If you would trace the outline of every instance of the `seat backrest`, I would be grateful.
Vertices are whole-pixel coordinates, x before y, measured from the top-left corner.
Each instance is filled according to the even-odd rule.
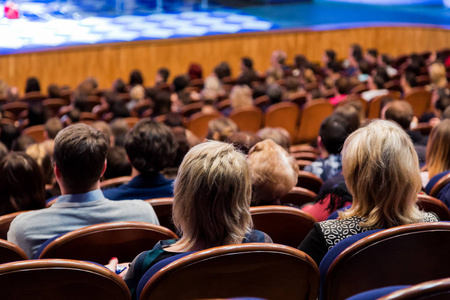
[[[381,108],[381,103],[386,96],[387,95],[381,95],[383,96],[378,96],[371,99],[368,103],[368,107],[367,118],[369,119],[373,119],[380,118]]]
[[[315,141],[317,139],[322,121],[333,113],[333,105],[326,100],[313,100],[305,104],[301,113],[300,124],[295,142],[299,143],[303,143]]]
[[[213,248],[197,252],[183,257],[168,265],[152,276],[143,289],[139,299],[194,299],[217,298],[246,297],[257,297],[274,300],[283,299],[315,299],[317,294],[319,277],[317,266],[311,258],[302,251],[282,245],[259,243],[248,243],[250,244],[232,245]]]
[[[0,264],[16,261],[25,260],[29,259],[28,258],[24,251],[18,246],[10,242],[3,239],[0,239]]]
[[[436,197],[443,188],[448,184],[450,184],[450,173],[444,175],[432,188],[430,192],[430,196]]]
[[[294,187],[289,193],[284,196],[280,198],[280,203],[283,204],[291,204],[300,207],[305,204],[308,203],[314,202],[317,196],[317,194],[307,189],[300,187]]]
[[[445,300],[450,298],[450,278],[444,278],[446,279],[441,279],[424,282],[422,283],[393,292],[383,297],[379,298],[379,300]]]
[[[7,111],[13,114],[15,117],[17,119],[19,115],[25,111],[29,108],[29,104],[25,102],[11,102],[4,104],[2,107],[3,111]]]
[[[123,176],[121,177],[113,178],[105,180],[100,182],[100,186],[102,190],[104,190],[117,187],[123,184],[125,184],[132,180],[132,177],[130,176]]]
[[[133,128],[136,123],[139,122],[140,118],[136,117],[128,117],[123,119],[127,124],[130,128]]]
[[[315,174],[305,171],[300,170],[298,174],[298,181],[296,186],[298,187],[302,187],[312,191],[317,194],[318,193],[319,193],[321,186],[322,188],[323,183],[322,179],[318,177]]]
[[[267,95],[263,95],[263,96],[258,97],[253,100],[253,102],[254,106],[259,108],[261,109],[265,109],[271,104],[270,99]]]
[[[27,135],[31,137],[38,143],[45,141],[44,130],[45,132],[45,125],[37,125],[29,127],[28,127],[23,130],[22,133],[23,135]]]
[[[405,96],[404,99],[406,101],[412,106],[414,113],[415,116],[420,117],[426,112],[427,112],[430,106],[431,100],[431,96],[432,96],[431,92],[423,89],[419,89],[413,91]]]
[[[327,272],[323,288],[323,299],[343,299],[361,292],[377,288],[394,285],[400,285],[415,284],[430,280],[450,277],[450,261],[448,257],[448,250],[450,246],[450,223],[444,222],[433,222],[399,226],[381,231],[360,240],[348,247],[334,261]]]
[[[262,122],[263,114],[260,108],[254,107],[245,108],[234,110],[230,113],[229,118],[234,121],[241,131],[244,131],[256,133],[261,127]]]
[[[184,117],[189,117],[195,113],[199,112],[201,111],[203,106],[203,102],[199,101],[201,102],[196,102],[184,105],[181,110],[180,112],[183,116]]]
[[[272,238],[273,242],[297,248],[308,234],[313,227],[316,220],[309,214],[297,208],[293,207],[278,205],[269,205],[265,206],[251,207],[250,210],[253,220],[254,228],[267,234]]]
[[[0,239],[7,239],[7,233],[9,229],[11,223],[16,216],[27,211],[19,211],[21,212],[16,212],[0,216]]]
[[[320,153],[318,149],[309,145],[293,145],[295,146],[291,146],[289,150],[291,153],[304,152],[308,152],[313,153],[319,155]]]
[[[419,194],[418,197],[418,207],[427,212],[432,212],[436,214],[441,221],[450,221],[450,213],[449,209],[442,201],[431,196],[430,196],[423,194]]]
[[[0,265],[0,284],[2,287],[2,299],[60,299],[73,300],[77,299],[116,300],[125,300],[130,299],[130,294],[124,281],[118,276],[104,267],[91,263],[73,260],[51,259],[43,260],[29,260],[17,262],[13,262]]]
[[[299,109],[297,105],[293,103],[289,102],[282,102],[271,105],[267,108],[265,115],[265,127],[281,127],[287,130],[289,133],[292,141],[296,140],[295,139],[297,127],[297,122],[299,113]]]
[[[172,219],[173,197],[169,197],[165,198],[157,198],[145,200],[147,202],[151,204],[157,216],[161,226],[168,228],[174,232],[178,232],[175,226],[172,221]]]
[[[56,98],[50,98],[43,101],[42,104],[47,110],[52,117],[55,116],[60,108],[66,105],[68,105],[71,103],[64,99]]]
[[[365,118],[367,116],[368,104],[368,102],[359,95],[357,94],[350,94],[352,95],[348,95],[345,100],[342,101],[337,104],[336,107],[338,107],[346,105],[350,102],[354,101],[358,101],[361,105],[361,110]]]
[[[202,140],[206,137],[208,130],[208,123],[212,120],[216,119],[222,116],[221,114],[217,112],[209,114],[201,113],[203,112],[200,112],[193,114],[189,119],[186,124],[185,123],[187,129],[188,129],[195,135]]]
[[[39,258],[60,258],[84,260],[96,262],[102,264],[107,264],[111,257],[116,257],[123,262],[132,261],[136,255],[143,251],[151,249],[158,241],[177,238],[177,235],[165,227],[148,223],[140,222],[113,222],[94,225],[75,230],[60,236],[49,243],[40,253]]]
[[[44,100],[48,98],[40,92],[28,92],[30,93],[25,93],[21,101],[27,102],[31,104],[37,103],[41,103]]]

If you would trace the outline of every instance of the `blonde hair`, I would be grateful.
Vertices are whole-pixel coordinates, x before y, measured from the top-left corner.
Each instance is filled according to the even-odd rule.
[[[214,141],[210,141],[193,147],[186,155],[179,169],[178,175],[175,180],[174,187],[173,222],[182,233],[181,239],[175,245],[187,250],[192,249],[199,243],[206,248],[224,245],[241,243],[253,224],[249,210],[251,198],[251,184],[249,167],[243,154],[235,150],[232,145]]]
[[[381,120],[376,120],[355,131],[346,139],[342,152],[342,161],[343,173],[347,187],[353,197],[353,204],[348,211],[340,213],[340,218],[348,218],[354,216],[364,217],[368,220],[361,223],[361,226],[375,228],[387,228],[422,221],[422,214],[416,205],[418,193],[421,189],[421,180],[417,155],[411,140],[404,130],[392,122]]]
[[[231,91],[230,96],[231,105],[233,109],[237,109],[242,108],[249,107],[253,106],[252,93],[251,89],[248,86],[244,85],[238,85],[233,87]]]
[[[447,84],[446,74],[446,70],[445,66],[441,63],[434,63],[429,66],[429,72],[431,84],[436,86],[445,88]]]
[[[220,118],[212,120],[208,123],[208,128],[207,139],[210,139],[218,141],[224,141],[231,135],[236,132],[238,132],[238,127],[231,119],[227,118],[223,117],[225,118]]]
[[[294,158],[280,146],[270,139],[258,143],[249,151],[248,162],[250,167],[253,191],[252,202],[253,205],[265,205],[276,203],[281,197],[285,195],[297,184],[299,168]]]
[[[430,134],[427,146],[426,153],[426,163],[428,167],[429,179],[440,173],[450,169],[450,119],[446,119],[441,121],[438,125],[433,128]]]
[[[130,92],[130,97],[132,100],[136,100],[139,101],[144,99],[145,97],[145,90],[143,86],[141,85],[137,85],[133,87]]]

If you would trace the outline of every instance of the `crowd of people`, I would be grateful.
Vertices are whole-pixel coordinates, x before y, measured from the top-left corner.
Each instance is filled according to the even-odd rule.
[[[33,103],[17,119],[2,113],[0,140],[0,215],[21,211],[28,211],[17,216],[11,224],[7,240],[19,245],[31,259],[47,239],[90,225],[118,221],[137,221],[160,224],[151,205],[141,200],[173,196],[173,222],[181,239],[158,242],[154,248],[139,254],[122,275],[134,297],[139,280],[147,270],[161,260],[184,253],[189,253],[217,246],[253,242],[273,242],[268,235],[252,228],[250,206],[275,205],[298,184],[299,165],[291,153],[292,138],[284,128],[263,128],[255,133],[241,131],[228,116],[235,110],[256,105],[254,100],[264,95],[270,100],[260,107],[263,111],[273,104],[305,97],[307,102],[324,97],[337,106],[332,114],[323,120],[315,144],[320,157],[302,170],[318,176],[324,183],[315,201],[298,208],[312,215],[318,222],[299,248],[312,257],[318,265],[325,254],[339,241],[349,236],[372,229],[384,229],[406,224],[439,221],[434,213],[420,211],[417,205],[417,194],[424,190],[429,193],[436,182],[450,172],[450,96],[447,80],[447,71],[450,66],[450,50],[404,56],[394,60],[371,49],[364,53],[360,45],[351,45],[348,58],[340,62],[332,49],[324,53],[322,65],[311,63],[303,55],[296,56],[293,65],[288,65],[286,54],[280,50],[273,52],[270,70],[263,74],[255,71],[251,58],[243,57],[240,74],[234,78],[227,63],[221,63],[204,79],[201,64],[191,63],[186,74],[176,76],[169,85],[170,70],[163,68],[157,71],[155,86],[148,88],[139,70],[131,72],[128,84],[118,78],[109,90],[99,90],[95,78],[87,78],[70,93],[70,103],[53,114],[41,102]],[[183,119],[189,116],[184,108],[198,102],[198,112],[208,113],[220,111],[222,116],[209,122],[207,137],[204,141],[183,127]],[[406,94],[418,88],[433,92],[430,112],[416,117],[409,102],[390,97],[389,88],[394,87]],[[360,100],[354,100],[356,95],[367,101],[385,95],[378,120],[366,120]],[[8,103],[21,101],[16,89],[0,80],[0,96]],[[102,191],[100,187],[101,180],[131,175],[131,182]],[[29,136],[20,133],[22,129],[43,124],[45,141],[38,143]],[[63,98],[68,89],[53,84],[48,87],[48,98]],[[38,78],[30,78],[26,84],[25,93],[42,93]],[[450,184],[437,197],[450,207]],[[429,136],[413,129],[419,122],[432,128]],[[85,121],[81,117],[85,111],[97,115],[98,121]],[[349,206],[336,220],[325,220],[334,212]],[[130,128],[125,118],[135,115],[141,119]],[[114,259],[108,266],[114,270],[118,262]],[[101,99],[92,105],[91,96]]]

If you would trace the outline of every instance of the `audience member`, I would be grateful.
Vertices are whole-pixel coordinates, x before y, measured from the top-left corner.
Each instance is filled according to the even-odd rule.
[[[113,146],[109,150],[106,157],[107,161],[107,167],[105,172],[103,175],[104,180],[125,176],[131,176],[132,168],[131,164],[128,160],[127,156],[126,151],[123,147]]]
[[[252,147],[262,140],[262,139],[255,134],[253,133],[248,132],[244,132],[240,131],[242,132],[237,132],[233,133],[229,136],[226,138],[225,142],[232,144],[235,148],[236,149],[247,155]]]
[[[21,135],[12,142],[11,150],[15,152],[25,151],[28,147],[32,145],[37,143],[31,136],[25,135]]]
[[[332,247],[345,238],[368,230],[388,228],[413,223],[439,221],[435,214],[422,212],[417,206],[417,195],[421,189],[421,182],[417,155],[409,138],[403,130],[393,123],[381,120],[376,120],[362,127],[349,136],[345,143],[342,153],[343,157],[343,171],[347,187],[353,197],[352,206],[346,211],[340,212],[340,219],[324,221],[315,224],[313,229],[298,248],[310,255],[318,265],[324,256]]]
[[[141,70],[134,70],[130,73],[129,80],[129,85],[130,89],[136,85],[143,85],[144,83],[143,77],[140,71]]]
[[[319,136],[317,139],[318,147],[320,151],[320,158],[304,168],[304,171],[310,172],[321,178],[324,181],[336,175],[342,171],[342,157],[340,153],[347,137],[351,132],[351,128],[347,121],[341,115],[331,115],[322,122],[319,132]]]
[[[55,117],[54,118],[50,118],[45,122],[44,127],[44,135],[46,139],[48,139],[53,140],[56,136],[59,131],[62,130],[62,125],[59,119]]]
[[[176,154],[177,144],[173,134],[169,128],[163,124],[146,118],[139,121],[126,136],[124,145],[127,155],[132,166],[132,175],[133,179],[128,183],[112,189],[104,190],[105,197],[112,200],[137,199],[142,199],[142,200],[154,198],[169,197],[173,196],[172,180],[167,180],[160,172],[165,168],[172,164]]]
[[[102,133],[85,124],[76,124],[68,127],[59,132],[55,140],[55,147],[53,157],[55,176],[61,188],[62,196],[58,197],[56,202],[50,208],[32,212],[23,213],[14,219],[8,232],[8,240],[14,243],[24,250],[30,259],[44,241],[61,234],[66,233],[80,228],[95,224],[119,221],[135,221],[159,224],[157,217],[151,205],[142,201],[129,201],[117,202],[106,199],[100,189],[100,179],[106,168],[106,156],[108,149],[108,142]]]
[[[13,125],[9,124],[1,124],[0,127],[0,142],[2,142],[10,151],[12,148],[13,143],[20,135],[21,134],[19,129]]]
[[[376,97],[381,96],[387,95],[389,92],[388,90],[384,88],[385,81],[384,80],[382,76],[376,75],[374,76],[370,76],[368,79],[368,86],[369,90],[362,93],[361,92],[361,97],[367,101],[369,101]]]
[[[257,134],[262,140],[269,139],[270,139],[283,148],[286,152],[290,153],[291,142],[291,138],[289,132],[285,129],[281,127],[272,128],[270,127],[264,127],[257,132]]]
[[[162,67],[163,68],[159,68],[156,74],[155,79],[155,85],[158,86],[164,83],[167,83],[170,73],[169,69]]]
[[[238,132],[238,127],[231,119],[227,118],[219,118],[217,119],[211,120],[208,124],[208,132],[206,138],[207,139],[209,139],[223,142],[225,141],[227,137],[236,132]]]
[[[48,98],[61,98],[60,90],[58,86],[59,85],[54,84],[50,84],[48,87],[47,91],[48,95]]]
[[[230,95],[231,107],[232,110],[230,112],[233,110],[241,109],[242,108],[253,107],[252,95],[252,91],[251,90],[248,86],[244,85],[237,85],[232,88]],[[227,115],[226,112],[225,115]]]
[[[40,167],[30,156],[22,152],[13,152],[4,157],[0,163],[0,215],[3,215],[19,211],[33,210],[40,209],[45,207],[45,187],[44,176]]]
[[[196,79],[200,79],[203,78],[202,72],[202,68],[200,64],[196,63],[191,63],[188,69],[188,75],[190,80]]]
[[[39,92],[41,91],[40,86],[39,80],[35,77],[31,77],[27,78],[25,89],[25,93],[35,92]]]
[[[112,85],[112,90],[114,93],[123,94],[127,93],[126,86],[125,82],[120,78],[119,78],[115,80]]]
[[[441,63],[434,63],[429,66],[429,74],[431,83],[427,87],[427,89],[432,91],[438,88],[443,88],[447,87],[446,69],[444,65]]]
[[[236,151],[232,145],[211,141],[196,146],[187,153],[180,168],[174,187],[173,221],[181,233],[179,240],[167,240],[158,242],[152,250],[143,252],[134,259],[124,277],[132,295],[132,299],[136,299],[136,288],[139,281],[146,271],[158,262],[181,253],[187,254],[216,246],[229,245],[253,242],[271,242],[270,237],[259,231],[250,229],[252,222],[250,213],[251,189],[250,171],[244,155]],[[109,267],[114,269],[118,260],[113,260]]]
[[[297,184],[299,168],[295,159],[285,150],[270,139],[258,143],[249,151],[248,160],[251,174],[252,186],[252,206],[271,205],[280,205],[280,198],[287,194]]]

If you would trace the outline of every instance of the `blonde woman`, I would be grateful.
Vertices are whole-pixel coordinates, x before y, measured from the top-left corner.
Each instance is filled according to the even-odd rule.
[[[353,198],[352,206],[346,211],[340,213],[340,219],[323,221],[315,224],[314,228],[298,248],[310,255],[319,265],[324,255],[338,242],[348,237],[368,230],[388,228],[413,223],[439,221],[435,214],[420,211],[416,205],[417,195],[421,189],[421,180],[419,171],[418,158],[410,138],[400,127],[390,121],[376,120],[352,133],[345,142],[342,152],[343,173],[347,187]]]
[[[426,186],[427,193],[429,193],[435,184],[445,175],[450,172],[450,119],[445,119],[432,129],[429,138],[426,153],[426,165],[428,169],[428,177],[430,180]],[[450,195],[446,196],[448,204],[444,201],[447,206],[450,206]],[[440,196],[437,197],[442,200]]]
[[[430,65],[428,69],[430,77],[431,84],[427,86],[428,91],[429,90],[434,90],[438,88],[445,88],[447,85],[446,70],[445,66],[441,63],[434,63]]]
[[[253,106],[252,97],[252,92],[250,88],[248,86],[244,85],[238,85],[234,87],[233,87],[230,94],[231,107],[234,110],[242,108],[251,107]]]
[[[297,184],[299,168],[294,158],[280,146],[270,139],[267,139],[256,144],[249,152],[248,159],[251,175],[253,191],[252,200],[252,206],[269,205],[280,205],[279,199],[285,195]]]
[[[178,240],[167,240],[158,242],[152,250],[143,252],[135,258],[124,278],[132,294],[132,298],[136,297],[136,288],[140,279],[151,266],[164,259],[182,253],[197,251],[213,247],[251,242],[271,242],[270,237],[259,231],[251,229],[252,223],[250,212],[251,188],[250,171],[245,156],[241,153],[236,151],[232,145],[214,141],[210,141],[193,147],[186,155],[180,167],[174,186],[173,221],[183,236]]]

